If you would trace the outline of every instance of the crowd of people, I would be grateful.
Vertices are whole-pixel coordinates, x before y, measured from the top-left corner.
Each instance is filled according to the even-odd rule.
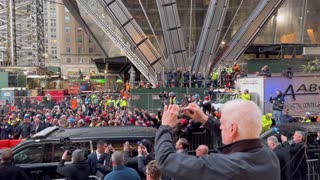
[[[159,107],[158,112],[151,112],[143,109],[135,108],[132,109],[128,107],[128,97],[121,94],[115,95],[96,93],[91,93],[82,97],[66,97],[62,100],[56,102],[52,97],[41,101],[37,101],[26,98],[21,99],[15,111],[11,111],[1,108],[2,114],[3,114],[0,126],[0,139],[24,139],[50,126],[58,126],[66,128],[96,127],[105,126],[141,126],[158,128],[160,125],[160,120],[162,116],[162,107]],[[201,106],[206,114],[214,114],[216,110],[214,108],[211,103],[211,93],[205,96],[203,102],[198,94],[187,96],[184,100],[180,100],[184,106],[191,102],[194,102]],[[176,130],[180,133],[189,133],[203,131],[200,124],[187,117],[182,117],[183,119],[181,126]],[[168,93],[164,92],[159,94],[161,100],[163,105],[170,104],[178,104],[179,102],[173,92]]]
[[[117,102],[115,99],[125,99],[95,94],[87,95],[74,109],[72,103],[73,98],[54,104],[52,109],[46,107],[42,108],[34,108],[33,104],[42,107],[41,103],[31,103],[24,99],[19,107],[26,107],[22,111],[12,112],[7,112],[3,118],[3,123],[1,129],[1,138],[27,138],[31,135],[38,132],[47,127],[55,125],[67,128],[127,125],[148,126],[158,128],[153,149],[152,142],[143,139],[135,151],[126,141],[123,146],[123,152],[115,151],[112,146],[106,142],[99,142],[95,152],[89,155],[88,160],[85,159],[82,150],[77,150],[72,153],[72,165],[65,165],[67,151],[63,155],[57,172],[72,179],[86,179],[84,175],[93,175],[103,177],[107,179],[140,179],[148,178],[149,173],[154,172],[158,175],[150,175],[149,179],[159,179],[162,173],[162,179],[193,179],[200,177],[207,179],[214,177],[218,179],[280,179],[280,174],[282,179],[306,179],[306,159],[300,148],[305,148],[304,140],[305,136],[304,132],[298,131],[294,134],[293,144],[289,144],[286,136],[281,137],[282,144],[278,143],[277,138],[272,136],[268,138],[268,147],[263,146],[258,138],[263,128],[263,117],[260,109],[255,103],[249,100],[235,100],[227,102],[218,113],[211,105],[209,110],[204,105],[206,100],[210,101],[209,95],[203,102],[197,94],[193,95],[188,102],[187,107],[181,108],[176,104],[174,94],[169,94],[164,109],[159,110],[158,113],[151,113],[137,109],[131,110],[125,106],[120,106],[121,100]],[[176,142],[172,138],[173,134],[193,132],[196,130],[207,130],[211,132],[217,137],[221,138],[224,145],[215,152],[209,153],[208,144],[202,144],[196,150],[196,155],[188,155],[189,139],[180,138]],[[75,171],[74,166],[81,167],[81,173]],[[274,104],[277,99],[270,97],[270,101]],[[9,127],[13,128],[11,132],[6,131]],[[281,159],[285,152],[285,160]],[[277,107],[282,106],[276,103]],[[172,146],[175,142],[176,147]]]
[[[81,172],[87,175],[93,174],[96,175],[101,174],[105,180],[112,179],[161,179],[188,179],[192,180],[197,178],[206,179],[216,178],[219,179],[246,179],[253,180],[257,179],[267,180],[271,179],[278,180],[282,179],[305,180],[307,177],[307,164],[305,154],[305,132],[301,131],[296,131],[293,137],[293,142],[289,144],[287,136],[281,135],[281,144],[276,136],[271,136],[267,138],[267,147],[261,143],[259,136],[262,130],[261,120],[262,116],[261,111],[257,105],[251,101],[243,100],[238,99],[228,102],[224,105],[221,111],[221,118],[217,119],[204,113],[200,106],[193,102],[183,109],[174,104],[165,106],[160,126],[156,135],[154,149],[151,142],[143,139],[135,151],[127,142],[123,143],[123,152],[116,151],[106,142],[98,142],[96,152],[89,155],[88,161],[80,158],[87,168]],[[177,117],[181,113],[198,122],[205,128],[220,135],[224,146],[209,154],[208,146],[204,144],[199,146],[196,151],[196,155],[190,155],[188,151],[189,144],[187,139],[181,138],[176,141],[172,138],[173,130],[182,121]],[[74,165],[64,165],[67,152],[63,156],[57,171],[63,174],[67,177],[71,177],[69,169]],[[153,164],[159,175],[149,175],[148,164]],[[74,172],[73,175],[79,175],[79,173]],[[72,155],[73,159],[78,156]]]
[[[178,68],[174,70],[169,70],[164,72],[163,74],[160,72],[157,73],[156,76],[158,82],[157,87],[189,87],[193,88],[218,87],[222,87],[233,88],[235,84],[236,79],[240,77],[244,77],[248,75],[245,71],[241,70],[239,65],[236,63],[232,66],[228,66],[219,68],[212,72],[210,76],[206,78],[201,72],[195,73],[197,72],[191,72],[188,67],[184,69]],[[140,85],[138,87],[146,87]]]

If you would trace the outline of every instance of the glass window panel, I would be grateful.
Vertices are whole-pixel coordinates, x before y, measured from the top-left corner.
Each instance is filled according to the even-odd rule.
[[[305,25],[304,30],[303,42],[307,44],[319,44],[320,42],[320,1],[308,0],[307,0],[306,17],[306,21]]]
[[[14,160],[16,164],[24,164],[29,163],[27,164],[36,163],[41,163],[42,161],[43,146],[41,145],[37,145],[39,146],[31,146],[24,149],[14,155]]]

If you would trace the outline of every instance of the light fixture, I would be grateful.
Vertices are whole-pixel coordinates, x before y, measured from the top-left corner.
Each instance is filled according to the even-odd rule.
[[[285,18],[286,17],[282,14],[278,14],[276,18],[278,20],[276,21],[280,23],[284,22]]]

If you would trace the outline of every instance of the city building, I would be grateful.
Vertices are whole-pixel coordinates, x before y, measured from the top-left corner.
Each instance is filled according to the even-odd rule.
[[[92,75],[98,73],[97,69],[92,59],[99,57],[101,57],[100,49],[96,47],[95,43],[90,39],[67,9],[62,4],[58,3],[56,5],[57,8],[56,13],[57,31],[57,46],[59,47],[57,50],[57,58],[60,62],[61,72],[61,76],[65,79],[79,78],[80,76],[85,77],[90,75],[91,71]],[[54,49],[51,50],[55,53]],[[54,55],[54,53],[51,54]]]

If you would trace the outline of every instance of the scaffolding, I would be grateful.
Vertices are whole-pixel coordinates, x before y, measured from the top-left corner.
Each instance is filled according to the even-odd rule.
[[[44,33],[43,10],[43,0],[0,0],[0,34],[1,42],[0,47],[1,59],[0,66],[39,66],[43,65],[44,43]]]

